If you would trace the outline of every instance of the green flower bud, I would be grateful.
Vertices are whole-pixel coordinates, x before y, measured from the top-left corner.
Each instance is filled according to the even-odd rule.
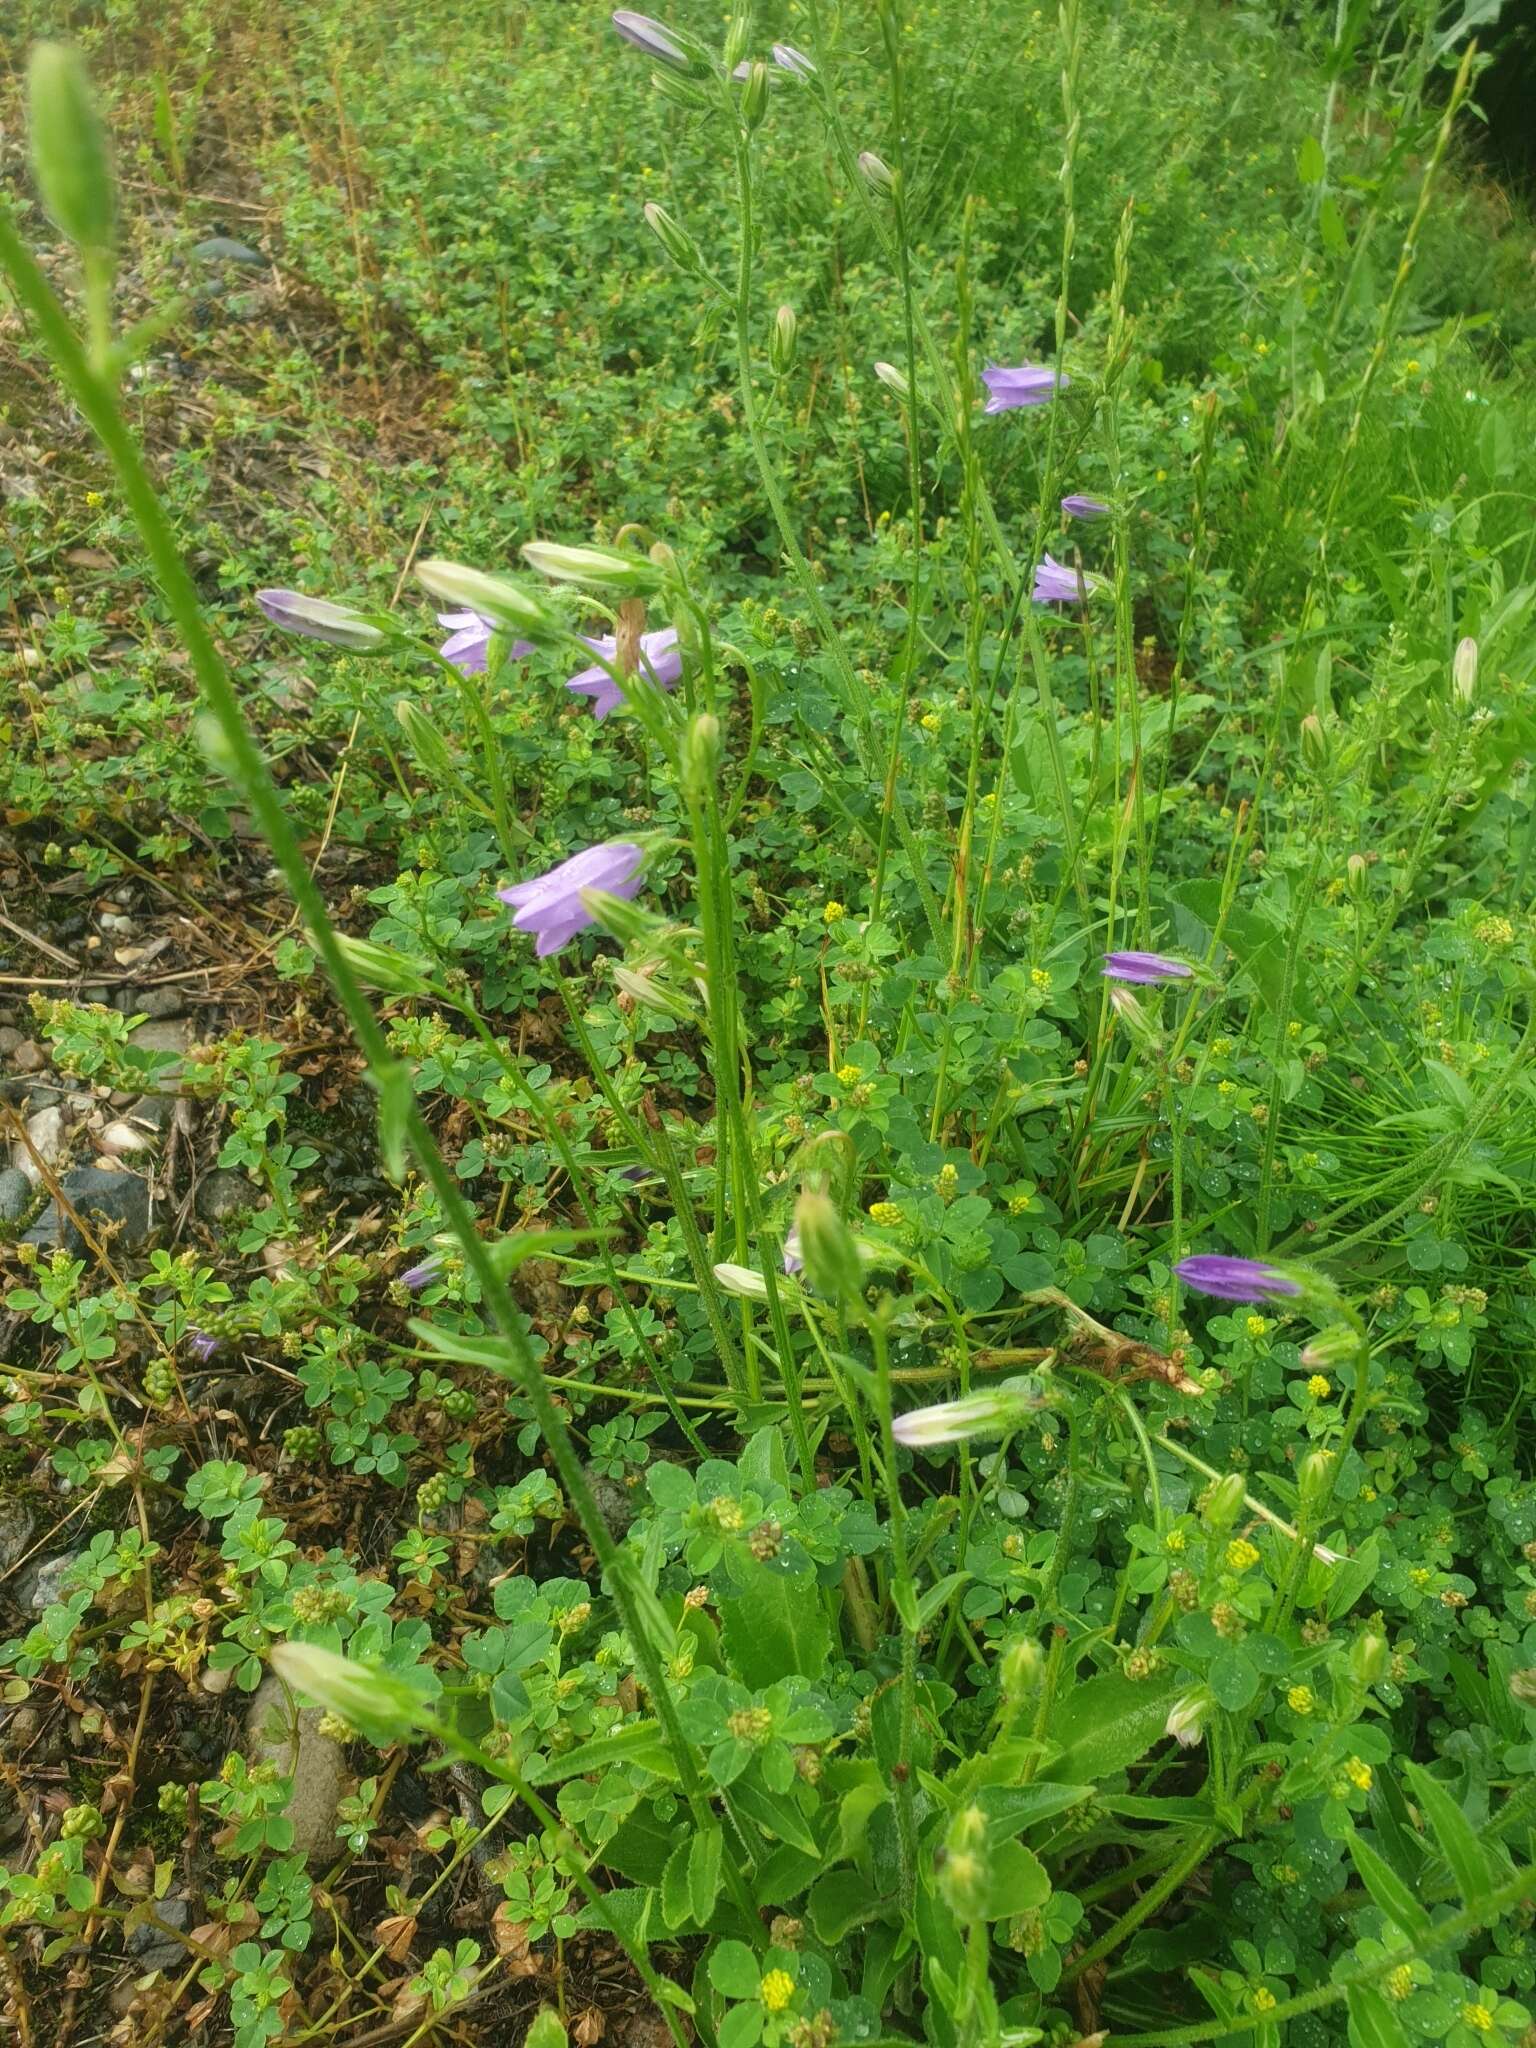
[[[364,986],[392,995],[419,995],[427,993],[433,985],[430,973],[425,967],[390,949],[342,934],[337,934],[337,944],[356,977]]]
[[[395,717],[414,760],[428,780],[436,782],[452,782],[457,776],[456,767],[437,726],[422,708],[410,700],[402,697],[394,706]]]
[[[661,573],[650,560],[618,549],[589,546],[572,547],[535,541],[524,546],[521,553],[530,567],[553,580],[571,582],[586,588],[622,594],[651,592],[660,587]]]
[[[1322,1503],[1331,1489],[1336,1461],[1336,1453],[1320,1449],[1312,1452],[1301,1460],[1297,1475],[1299,1496],[1304,1509],[1315,1508]]]
[[[422,1696],[403,1678],[380,1667],[351,1660],[315,1645],[284,1642],[272,1648],[270,1662],[283,1682],[378,1742],[402,1741],[414,1731],[431,1725],[433,1718]]]
[[[858,156],[857,167],[871,189],[882,196],[887,196],[894,191],[896,181],[895,174],[889,165],[874,152],[865,151]]]
[[[114,239],[114,190],[106,132],[99,118],[83,60],[73,46],[45,41],[34,48],[28,69],[28,99],[34,176],[46,210],[59,228],[79,249],[99,255],[111,251]]]
[[[1364,900],[1368,890],[1369,864],[1363,855],[1356,853],[1349,856],[1346,865],[1346,881],[1351,895],[1358,902]]]
[[[665,209],[655,202],[648,202],[643,209],[646,222],[672,260],[683,270],[694,275],[703,275],[704,267],[698,246],[691,236]]]
[[[1015,1637],[1004,1646],[999,1662],[999,1681],[1005,1697],[1015,1700],[1028,1696],[1038,1684],[1044,1663],[1044,1655],[1038,1642],[1026,1637]]]
[[[680,762],[682,783],[686,792],[696,800],[702,800],[718,777],[722,755],[719,720],[709,713],[700,713],[691,720],[684,736]]]
[[[778,308],[769,340],[769,359],[774,375],[781,378],[788,374],[795,360],[797,341],[797,316],[791,307],[785,304]]]
[[[876,361],[873,367],[877,379],[899,397],[904,399],[909,395],[910,385],[907,376],[894,365],[886,361]]]
[[[1224,1475],[1210,1487],[1202,1507],[1202,1518],[1206,1526],[1217,1533],[1231,1528],[1243,1506],[1246,1488],[1243,1474],[1232,1472]]]
[[[1479,664],[1479,645],[1473,637],[1462,638],[1455,651],[1452,675],[1454,697],[1462,710],[1471,708],[1475,695]]]
[[[1325,775],[1332,762],[1332,745],[1320,718],[1314,712],[1302,720],[1300,731],[1300,748],[1303,761],[1314,774]]]
[[[432,596],[453,607],[471,610],[511,632],[536,640],[560,637],[563,630],[558,620],[532,595],[508,579],[431,558],[416,565],[416,577]]]
[[[832,1300],[845,1303],[857,1300],[862,1292],[863,1274],[856,1241],[833,1202],[818,1189],[805,1189],[800,1196],[795,1213],[795,1230],[806,1275],[812,1287]]]
[[[1359,1686],[1367,1687],[1376,1683],[1387,1674],[1390,1662],[1390,1654],[1386,1638],[1379,1630],[1368,1629],[1354,1639],[1350,1647],[1348,1661],[1350,1675]]]
[[[754,130],[760,125],[767,108],[769,81],[768,67],[760,61],[750,64],[741,94],[741,110],[744,123],[749,130]]]
[[[768,1297],[767,1285],[762,1275],[754,1270],[728,1261],[713,1265],[714,1277],[724,1292],[736,1298],[765,1302]]]

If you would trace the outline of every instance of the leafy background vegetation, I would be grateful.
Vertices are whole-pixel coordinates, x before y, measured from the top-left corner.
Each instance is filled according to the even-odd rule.
[[[1536,305],[1528,214],[1479,171],[1453,80],[1487,8],[924,7],[821,10],[841,132],[902,166],[908,292],[814,89],[778,71],[754,140],[753,390],[839,658],[787,565],[751,437],[727,305],[662,256],[641,209],[663,205],[729,277],[740,211],[722,119],[678,104],[592,6],[82,5],[21,0],[1,148],[21,227],[72,304],[76,261],[34,200],[20,108],[26,47],[65,32],[85,51],[111,126],[120,185],[119,329],[150,320],[121,389],[214,632],[334,919],[442,986],[387,1002],[386,1027],[515,1300],[603,1521],[585,1525],[436,1194],[381,1146],[374,1096],[241,790],[210,769],[188,658],[112,473],[54,381],[35,317],[5,299],[0,458],[12,687],[2,706],[7,1135],[22,1179],[5,1221],[0,1991],[20,2040],[308,2041],[699,2038],[729,2048],[903,2039],[1514,2043],[1530,2037],[1536,1494],[1529,1479],[1536,1126],[1530,908]],[[675,550],[720,642],[734,1019],[749,1053],[750,1216],[725,1168],[720,1032],[667,933],[535,959],[493,892],[593,842],[660,833],[642,904],[687,929],[706,915],[686,775],[639,719],[592,720],[548,653],[494,674],[484,698],[516,820],[504,845],[460,689],[441,670],[282,640],[254,612],[254,589],[289,584],[432,628],[411,565],[425,555],[504,572],[531,538],[611,541],[633,527]],[[792,1327],[717,1289],[695,1250],[772,1275],[804,1185],[824,1185],[870,1263],[862,1291],[791,1279]],[[909,306],[949,366],[1052,360],[1062,304],[1067,398],[956,432],[926,359],[910,404],[872,368],[909,359]],[[1171,1269],[1190,1250],[1300,1259],[1336,1292],[1235,1306],[1191,1296]],[[268,1667],[279,1643],[329,1648],[377,1670],[380,1711],[296,1708]],[[1009,1381],[1005,1426],[959,1447],[897,1448],[889,1412]],[[1110,1004],[1099,956],[1138,943],[1203,964],[1197,984]],[[1107,577],[1088,607],[1031,612],[1015,570],[1046,547]],[[71,1236],[56,1203],[100,1159],[141,1190]],[[813,41],[809,15],[772,8],[746,45]],[[1063,490],[1113,500],[1106,525],[1062,527]],[[795,360],[769,374],[778,304],[797,318]],[[389,1685],[442,1720],[410,1741]],[[727,23],[692,6],[675,23],[717,48]],[[670,1697],[686,1762],[657,1733]]]

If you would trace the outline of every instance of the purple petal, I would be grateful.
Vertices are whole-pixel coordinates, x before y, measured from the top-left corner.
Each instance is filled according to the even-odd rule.
[[[1170,957],[1148,952],[1125,951],[1109,953],[1105,957],[1102,972],[1106,978],[1136,983],[1157,983],[1165,980],[1192,978],[1194,971],[1188,964]]]
[[[1072,381],[1065,374],[1059,375],[1048,366],[1025,364],[1013,367],[989,365],[983,369],[982,379],[990,395],[984,412],[989,415],[1012,409],[1042,405],[1051,402],[1059,389],[1065,389]]]
[[[654,59],[687,68],[689,64],[688,56],[665,26],[650,17],[629,9],[620,9],[611,14],[612,26],[621,37]]]
[[[1303,1291],[1302,1286],[1282,1270],[1262,1262],[1228,1255],[1195,1255],[1180,1262],[1172,1269],[1185,1284],[1201,1292],[1223,1299],[1240,1302],[1255,1302],[1275,1298],[1299,1296]]]
[[[1061,510],[1067,517],[1088,521],[1100,519],[1109,516],[1110,507],[1102,501],[1084,494],[1072,494],[1062,498],[1060,502]]]
[[[648,677],[659,689],[671,689],[682,674],[682,657],[676,629],[670,627],[641,635],[639,651],[641,666]],[[606,668],[594,665],[567,679],[566,687],[573,693],[587,695],[593,700],[594,715],[599,719],[605,718],[624,703],[623,693]],[[612,661],[617,651],[617,641],[611,636],[583,637],[594,651]]]
[[[629,900],[640,888],[644,857],[642,849],[630,842],[605,842],[577,854],[544,875],[499,889],[498,897],[514,908],[513,925],[518,931],[536,936],[536,957],[547,957],[593,923],[580,892],[594,888]]]

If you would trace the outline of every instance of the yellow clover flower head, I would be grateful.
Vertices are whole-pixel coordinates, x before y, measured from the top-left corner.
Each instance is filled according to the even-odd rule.
[[[784,1970],[775,1968],[765,1973],[760,1984],[760,1997],[765,2010],[771,2013],[779,2013],[787,2008],[796,1990],[794,1979]]]
[[[1235,1538],[1225,1547],[1225,1560],[1229,1568],[1237,1572],[1244,1572],[1259,1562],[1260,1554],[1256,1546],[1244,1538]]]

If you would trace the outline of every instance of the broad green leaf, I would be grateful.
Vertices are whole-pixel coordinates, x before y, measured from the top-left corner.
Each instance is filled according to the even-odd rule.
[[[1259,1689],[1260,1677],[1252,1661],[1240,1644],[1225,1644],[1212,1660],[1208,1673],[1211,1690],[1219,1705],[1230,1711],[1241,1711],[1251,1704]]]
[[[808,1912],[812,1927],[819,1940],[832,1947],[853,1928],[869,1920],[882,1917],[893,1908],[876,1895],[868,1879],[859,1870],[838,1869],[826,1873],[812,1887],[808,1897]]]
[[[818,1843],[807,1821],[792,1796],[774,1793],[759,1782],[755,1773],[748,1773],[736,1781],[731,1790],[730,1798],[733,1808],[773,1838],[810,1854],[818,1853]]]
[[[1318,184],[1326,173],[1326,158],[1321,144],[1315,135],[1308,134],[1301,144],[1297,158],[1297,172],[1301,183],[1308,186]]]
[[[1470,1821],[1445,1786],[1420,1765],[1405,1762],[1402,1770],[1412,1794],[1424,1812],[1439,1847],[1448,1864],[1464,1904],[1469,1905],[1493,1888],[1494,1879],[1488,1856]]]
[[[567,2048],[568,2036],[564,2026],[555,2010],[547,2006],[541,2008],[530,2025],[524,2037],[524,2048]]]
[[[1027,1847],[1016,1841],[1007,1841],[988,1848],[987,1873],[982,1886],[981,1912],[989,1920],[1004,1919],[1043,1905],[1052,1890],[1049,1876],[1038,1859]]]
[[[1404,1883],[1370,1844],[1357,1834],[1350,1840],[1349,1850],[1361,1880],[1374,1902],[1417,1944],[1426,1944],[1430,1934],[1429,1916]]]
[[[1400,2018],[1386,1999],[1371,1986],[1355,1985],[1346,1992],[1351,2048],[1409,2048],[1409,2040]]]
[[[786,1574],[759,1567],[743,1596],[721,1603],[723,1647],[736,1675],[751,1689],[760,1690],[794,1673],[815,1681],[824,1674],[830,1650],[829,1628],[814,1573]]]
[[[932,1621],[959,1587],[969,1582],[971,1575],[968,1571],[958,1571],[948,1575],[928,1590],[918,1602],[915,1632],[919,1632]]]
[[[1047,1767],[1052,1778],[1065,1783],[1097,1783],[1123,1770],[1144,1755],[1164,1735],[1168,1714],[1177,1699],[1188,1689],[1187,1682],[1156,1686],[1112,1671],[1069,1687],[1055,1702],[1049,1720],[1049,1733],[1062,1746],[1062,1754]]]

